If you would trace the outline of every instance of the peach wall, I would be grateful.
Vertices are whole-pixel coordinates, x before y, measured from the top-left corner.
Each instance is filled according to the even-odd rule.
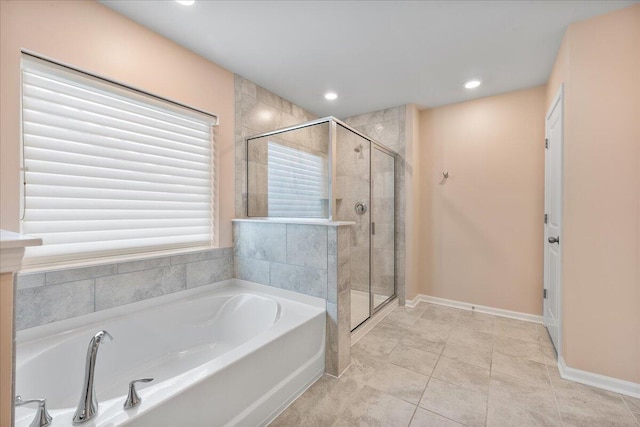
[[[233,140],[234,118],[234,86],[232,73],[93,1],[1,1],[0,50],[1,67],[0,78],[1,99],[0,126],[0,228],[19,231],[19,150],[20,130],[19,116],[20,94],[20,50],[25,49],[86,71],[94,73],[178,102],[218,115],[220,122],[217,132],[219,186],[218,197],[219,241],[221,246],[231,246],[231,221],[234,214],[234,149]]]
[[[542,313],[542,264],[544,157],[544,128],[545,86],[422,111],[420,115],[421,219],[420,293],[432,296],[538,315]],[[449,178],[444,182],[442,171],[449,171]]]
[[[625,380],[640,383],[640,61],[640,4],[575,24],[568,28],[548,85],[547,107],[562,82],[565,86],[563,279],[563,355],[568,366]]]

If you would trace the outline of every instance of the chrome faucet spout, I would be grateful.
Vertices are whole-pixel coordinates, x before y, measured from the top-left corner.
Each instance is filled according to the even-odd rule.
[[[103,330],[97,332],[91,340],[88,347],[86,359],[85,372],[81,397],[76,411],[73,418],[73,424],[83,423],[93,418],[98,413],[98,403],[94,388],[94,378],[95,366],[99,345],[103,342],[111,341],[113,338],[107,331]]]

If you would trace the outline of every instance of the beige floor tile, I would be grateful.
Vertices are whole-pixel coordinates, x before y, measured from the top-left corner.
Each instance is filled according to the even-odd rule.
[[[418,333],[433,341],[446,341],[448,338],[455,323],[445,324],[447,323],[439,323],[426,320],[421,317],[412,325],[405,328],[406,333]]]
[[[426,309],[420,318],[428,321],[433,323],[448,324],[450,325],[455,323],[457,319],[460,314],[461,310],[443,306],[431,305],[426,308]]]
[[[545,364],[549,366],[557,367],[558,360],[557,359],[557,352],[556,354],[555,348],[542,346],[542,351],[544,356]]]
[[[490,369],[492,356],[492,349],[491,345],[480,345],[466,342],[463,340],[456,340],[450,338],[445,345],[442,355],[452,359],[478,366],[482,368]]]
[[[631,411],[621,396],[615,393],[566,380],[561,379],[557,371],[549,367],[550,374],[560,413],[565,426],[583,426],[587,425],[608,426],[637,426],[637,422]]]
[[[422,315],[426,308],[418,309],[420,308],[416,308],[396,307],[388,316],[383,319],[381,323],[385,323],[390,324],[401,327],[408,326],[414,324],[417,319]]]
[[[490,373],[489,368],[483,368],[478,366],[441,356],[432,374],[432,377],[465,388],[478,392],[484,393],[488,393]]]
[[[436,364],[440,354],[424,351],[415,347],[400,342],[389,355],[387,360],[391,363],[425,375],[430,376]]]
[[[478,313],[471,311],[463,311],[459,316],[456,323],[456,326],[460,326],[481,332],[493,334],[494,330],[495,316],[482,313]]]
[[[441,416],[433,412],[425,410],[425,409],[418,407],[415,413],[411,422],[410,427],[458,427],[462,426],[461,424]]]
[[[488,321],[495,322],[496,316],[491,314],[483,313],[477,311],[471,310],[461,310],[458,320],[459,321],[466,318],[469,319],[474,319],[480,321]]]
[[[421,400],[418,406],[468,426],[481,426],[485,425],[487,393],[481,393],[432,378],[429,383]]]
[[[482,332],[468,328],[463,325],[456,325],[451,331],[448,338],[448,342],[455,341],[463,343],[476,345],[482,348],[492,348],[494,335],[492,334]]]
[[[382,357],[386,357],[394,348],[400,340],[401,335],[396,332],[396,336],[389,336],[386,331],[380,332],[372,330],[359,340],[352,348],[357,351],[360,350],[373,356]]]
[[[404,334],[401,339],[400,343],[414,347],[424,351],[440,354],[444,347],[446,339],[437,339],[433,337],[424,335],[418,332],[412,331]]]
[[[351,380],[337,379],[324,375],[270,424],[270,426],[277,427],[281,426],[285,427],[306,425],[311,426],[329,426],[336,421],[339,411],[351,405],[353,399],[365,386]]]
[[[494,327],[494,334],[500,336],[511,338],[515,338],[520,340],[539,343],[539,334],[535,323],[520,321],[511,319],[501,318],[497,318]]]
[[[493,346],[494,350],[506,355],[525,359],[544,364],[546,362],[542,346],[537,342],[522,341],[518,339],[502,337],[503,336],[494,336]]]
[[[541,363],[536,362],[522,358],[506,355],[494,349],[491,370],[497,372],[527,381],[530,384],[542,387],[550,387],[550,383],[546,365]]]
[[[533,386],[519,379],[498,373],[492,372],[488,403],[487,426],[561,426],[562,424],[552,388]]]
[[[542,330],[538,328],[539,337],[539,341],[542,346],[545,347],[555,348],[552,342],[549,334],[547,330],[544,326],[542,326]]]
[[[415,406],[407,402],[393,396],[370,387],[365,387],[355,395],[349,406],[340,412],[338,416],[338,421],[336,425],[347,425],[369,427],[408,426],[415,410]]]
[[[397,339],[399,331],[403,331],[404,329],[403,327],[399,327],[396,325],[391,324],[382,322],[379,322],[367,335],[371,334],[386,338],[392,340]]]
[[[349,427],[358,426],[407,426],[411,420],[412,427],[476,425],[501,426],[637,426],[640,419],[640,399],[631,398],[562,379],[558,373],[556,355],[545,328],[537,324],[429,304],[421,303],[414,309],[398,308],[352,348],[352,364],[339,380],[325,375],[273,422],[273,426]],[[419,402],[420,408],[415,409],[414,402]]]
[[[625,396],[623,395],[622,397],[625,402],[632,412],[640,414],[640,399],[631,397],[629,396]]]
[[[634,416],[630,411],[626,412],[619,410],[613,410],[600,402],[596,403],[575,405],[577,404],[566,405],[566,401],[563,400],[559,405],[561,415],[564,426],[569,427],[597,426],[600,427],[637,427],[638,423]]]
[[[383,362],[378,365],[376,370],[370,377],[367,384],[369,386],[414,404],[418,403],[430,377],[387,362]]]
[[[363,385],[367,384],[370,378],[378,369],[378,367],[385,359],[379,356],[372,355],[366,351],[366,348],[360,347],[357,344],[352,347],[351,358],[351,363],[350,365],[341,376],[340,379],[347,379],[356,381]]]

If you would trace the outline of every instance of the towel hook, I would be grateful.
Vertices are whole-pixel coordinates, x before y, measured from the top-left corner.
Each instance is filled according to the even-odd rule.
[[[449,177],[449,173],[448,171],[446,172],[441,173],[443,174],[444,179],[447,179]]]

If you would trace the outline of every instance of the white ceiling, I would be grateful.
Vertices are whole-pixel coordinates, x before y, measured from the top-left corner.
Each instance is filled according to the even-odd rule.
[[[249,79],[320,116],[344,117],[408,103],[415,103],[422,107],[432,107],[544,84],[547,80],[564,32],[568,24],[633,4],[634,1],[284,1],[213,1],[197,0],[194,6],[185,7],[173,1],[137,0],[100,0],[103,4],[222,66]],[[470,78],[480,78],[484,84],[476,90],[463,89],[462,82]],[[327,102],[322,96],[328,89],[339,93],[337,101]]]

